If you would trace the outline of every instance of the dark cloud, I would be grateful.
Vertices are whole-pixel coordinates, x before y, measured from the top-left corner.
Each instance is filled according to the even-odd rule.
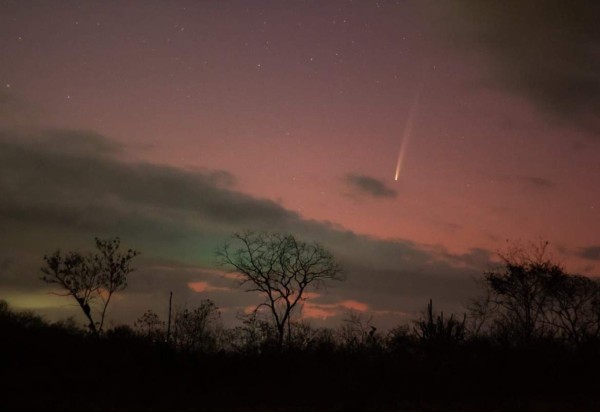
[[[351,187],[353,194],[360,196],[365,196],[377,198],[394,198],[398,195],[396,191],[386,186],[384,182],[378,179],[366,175],[348,174],[344,177],[344,181]]]
[[[107,139],[101,135],[91,131],[71,130],[58,130],[47,130],[40,133],[38,137],[31,137],[29,142],[25,143],[35,149],[59,155],[66,155],[76,157],[88,157],[117,156],[123,152],[123,147],[115,141]]]
[[[445,259],[454,266],[460,267],[461,266],[473,268],[480,268],[484,267],[494,260],[494,255],[491,251],[479,248],[474,248],[463,254],[453,254],[446,251],[443,247],[438,246],[430,249],[438,258],[443,258]]]
[[[583,0],[574,2],[533,0],[481,1],[458,0],[436,5],[433,9],[442,9],[440,24],[446,27],[446,37],[455,46],[462,45],[477,53],[482,53],[490,59],[493,76],[498,85],[529,98],[545,114],[569,124],[597,132],[600,128],[597,112],[600,107],[600,55],[597,50],[600,39],[600,3],[594,0]]]
[[[109,141],[95,134],[72,132],[61,133],[53,132],[40,139],[31,139],[20,136],[17,140],[8,140],[6,134],[0,134],[0,159],[3,177],[2,183],[3,196],[0,206],[6,218],[54,221],[59,224],[70,222],[84,228],[94,229],[114,219],[117,211],[123,216],[135,210],[135,216],[129,216],[135,221],[160,215],[164,218],[184,214],[193,214],[196,218],[242,225],[263,226],[268,222],[283,223],[287,220],[299,220],[299,215],[284,209],[274,202],[253,197],[221,188],[224,178],[230,175],[226,172],[203,173],[144,163],[133,164],[120,161],[115,155],[116,149]]]
[[[327,292],[331,301],[350,299],[367,303],[374,311],[418,311],[430,297],[449,308],[456,308],[473,290],[472,277],[485,269],[486,251],[475,250],[464,255],[453,255],[441,248],[431,248],[404,240],[383,240],[351,232],[330,223],[308,220],[270,200],[257,198],[235,191],[228,186],[233,179],[227,172],[194,171],[147,163],[134,163],[123,160],[123,152],[108,139],[93,133],[54,130],[32,137],[5,131],[0,133],[0,234],[0,286],[17,305],[30,306],[34,296],[47,297],[49,289],[38,279],[43,254],[57,249],[91,250],[94,236],[121,236],[125,246],[141,250],[143,254],[138,260],[138,270],[132,274],[129,288],[113,310],[123,321],[131,321],[148,308],[163,308],[169,291],[173,291],[180,304],[191,305],[203,298],[211,297],[234,318],[235,312],[258,302],[257,296],[235,289],[235,283],[215,267],[215,250],[232,232],[247,229],[289,232],[307,240],[316,240],[332,251],[345,270],[347,281],[337,284]],[[391,196],[378,180],[359,177],[357,185],[372,196]],[[66,304],[63,312],[54,313],[73,314],[73,306]],[[190,287],[190,283],[196,283],[196,292]]]
[[[578,256],[585,259],[592,260],[600,260],[600,246],[587,246],[589,247],[584,247],[580,248],[576,254]]]

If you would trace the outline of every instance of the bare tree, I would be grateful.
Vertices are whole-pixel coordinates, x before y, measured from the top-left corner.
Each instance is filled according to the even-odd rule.
[[[134,330],[140,335],[153,342],[165,342],[165,322],[161,320],[159,316],[152,310],[148,310],[134,322]]]
[[[173,332],[170,340],[168,340],[168,327],[166,322],[162,320],[158,314],[152,310],[148,310],[134,322],[134,328],[138,334],[154,342],[164,342],[184,351],[190,352],[199,351],[207,352],[217,347],[220,330],[220,312],[214,302],[209,299],[203,299],[195,309],[179,308],[174,309]]]
[[[597,337],[600,332],[600,287],[596,281],[582,276],[572,275],[565,275],[552,285],[551,295],[552,299],[549,308],[550,313],[547,317],[547,322],[556,329],[559,335],[574,344],[578,344],[587,337]]]
[[[326,280],[339,280],[340,268],[329,251],[317,243],[308,243],[297,240],[294,236],[271,233],[256,233],[248,231],[233,235],[234,246],[225,243],[217,253],[221,264],[233,268],[242,276],[241,284],[246,286],[246,291],[262,293],[266,300],[256,307],[256,311],[265,306],[271,314],[278,333],[278,347],[282,347],[286,336],[291,337],[291,317],[294,310],[303,299],[305,291],[310,287],[319,288]]]
[[[199,306],[192,310],[186,309],[180,309],[176,310],[173,324],[174,328],[173,335],[173,342],[176,347],[186,351],[201,351],[206,352],[214,349],[217,342],[216,333],[220,320],[220,313],[217,306],[209,299],[205,299],[201,301]]]
[[[518,245],[512,247],[505,253],[499,255],[503,263],[502,267],[486,272],[484,278],[484,295],[472,301],[468,307],[469,313],[469,331],[472,336],[477,336],[487,324],[487,329],[497,336],[514,341],[527,342],[538,337],[551,337],[563,339],[573,344],[578,344],[587,338],[596,338],[600,336],[600,283],[587,277],[569,274],[558,264],[553,262],[547,251],[548,242],[531,243],[526,247]]]
[[[355,350],[369,346],[371,346],[379,340],[377,329],[374,325],[373,320],[373,315],[360,313],[360,312],[349,310],[343,319],[343,323],[338,329],[338,333],[339,339],[342,345],[351,350]]]
[[[490,331],[492,322],[496,313],[496,306],[493,300],[491,288],[486,284],[482,282],[480,285],[484,292],[482,296],[471,299],[466,306],[467,314],[465,326],[466,333],[471,337],[476,337]]]
[[[267,320],[262,319],[256,310],[251,313],[238,315],[238,319],[242,321],[242,325],[236,327],[228,332],[229,335],[227,345],[230,348],[236,351],[248,353],[259,353],[275,345],[277,341],[275,328],[272,323]]]
[[[553,301],[553,295],[556,288],[563,280],[567,276],[562,267],[556,264],[548,257],[547,251],[548,241],[537,244],[533,244],[526,248],[518,246],[512,248],[505,254],[499,254],[504,264],[501,268],[485,273],[485,279],[490,295],[491,303],[496,306],[495,315],[495,325],[497,329],[509,332],[518,340],[526,341],[552,333],[552,329],[548,324],[548,319]]]
[[[108,307],[112,297],[116,293],[123,290],[127,285],[127,275],[134,270],[130,265],[131,260],[140,253],[130,248],[124,254],[119,251],[120,239],[116,237],[109,239],[95,239],[97,253],[84,254],[77,252],[68,252],[64,255],[58,250],[52,254],[44,256],[46,266],[41,269],[44,274],[42,280],[51,284],[56,284],[64,290],[63,296],[72,296],[77,302],[87,319],[90,331],[96,335],[102,333]],[[94,314],[92,310],[95,306],[99,321],[94,321]]]
[[[491,291],[493,303],[498,306],[499,321],[506,329],[516,333],[517,338],[526,341],[543,335],[546,331],[546,317],[551,300],[551,285],[559,281],[565,274],[563,268],[553,262],[548,256],[546,250],[549,242],[531,245],[528,249],[520,247],[515,247],[505,254],[500,255],[504,265],[499,269],[490,271],[485,274],[485,279]]]

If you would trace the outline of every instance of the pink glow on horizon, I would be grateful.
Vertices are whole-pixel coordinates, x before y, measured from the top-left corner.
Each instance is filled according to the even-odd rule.
[[[323,307],[316,305],[305,305],[302,312],[302,319],[320,319],[324,320],[338,315],[338,312],[335,310],[327,307]]]
[[[194,282],[190,282],[188,283],[188,287],[194,291],[199,293],[203,292],[220,291],[229,291],[232,289],[225,287],[219,287],[211,285],[208,282],[204,281],[196,281]]]
[[[365,303],[353,300],[345,300],[337,304],[340,306],[347,309],[356,311],[361,312],[365,312],[369,309],[369,305]]]
[[[323,304],[307,301],[303,306],[302,313],[302,317],[306,319],[312,318],[325,319],[341,315],[345,312],[350,311],[355,311],[363,313],[369,311],[369,305],[365,303],[353,300],[343,300],[337,303]]]

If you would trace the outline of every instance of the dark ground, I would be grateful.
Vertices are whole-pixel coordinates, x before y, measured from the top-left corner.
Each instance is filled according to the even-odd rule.
[[[324,345],[305,350],[269,351],[259,354],[218,352],[209,354],[183,353],[165,345],[153,343],[124,328],[96,338],[73,328],[47,324],[34,317],[4,316],[0,322],[0,411],[201,411],[205,410],[270,411],[478,411],[482,410],[563,411],[600,410],[600,345],[592,344],[575,349],[551,342],[540,342],[525,348],[506,347],[484,339],[452,344],[401,342],[393,346],[366,346],[350,349]]]

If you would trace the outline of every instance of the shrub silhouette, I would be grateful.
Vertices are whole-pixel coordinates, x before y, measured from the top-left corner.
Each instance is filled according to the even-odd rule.
[[[547,255],[547,241],[526,249],[519,247],[511,249],[508,253],[500,255],[503,263],[502,267],[484,273],[485,297],[475,300],[470,306],[474,335],[481,331],[485,322],[489,323],[489,333],[504,341],[514,344],[529,344],[540,339],[557,338],[576,345],[587,339],[596,339],[600,333],[600,288],[597,281],[581,276],[568,274],[563,267],[553,262]]]

